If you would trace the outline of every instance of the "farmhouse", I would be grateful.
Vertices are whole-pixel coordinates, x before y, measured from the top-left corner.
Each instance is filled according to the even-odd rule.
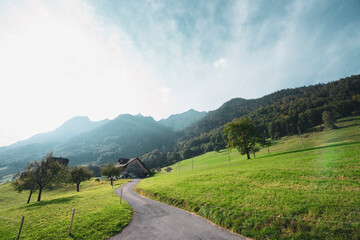
[[[145,165],[139,158],[127,159],[121,158],[118,160],[118,164],[117,167],[121,167],[122,169],[122,174],[121,172],[122,177],[142,178],[148,176],[150,173],[150,171]]]

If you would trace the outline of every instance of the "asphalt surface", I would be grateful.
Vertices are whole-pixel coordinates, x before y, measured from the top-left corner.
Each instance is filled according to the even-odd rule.
[[[238,235],[234,234],[224,229],[219,227],[203,218],[177,208],[143,197],[133,191],[134,186],[141,180],[136,179],[121,187],[116,190],[116,194],[120,196],[121,190],[122,188],[123,190],[122,198],[132,207],[134,212],[133,219],[130,224],[126,227],[118,234],[110,238],[112,240],[118,239],[125,240],[129,239],[134,240],[140,240],[144,239],[149,240],[158,239],[171,240],[179,239],[183,240],[204,239],[208,240],[212,239],[216,240],[227,239],[249,239]]]

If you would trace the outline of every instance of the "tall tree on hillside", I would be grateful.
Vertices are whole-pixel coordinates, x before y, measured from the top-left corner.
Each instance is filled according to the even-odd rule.
[[[119,167],[115,167],[115,164],[110,162],[101,169],[101,171],[102,175],[107,176],[109,179],[110,177],[111,184],[113,187],[113,177],[119,176],[122,169]]]
[[[76,184],[77,186],[77,192],[79,192],[79,186],[81,182],[88,180],[93,176],[93,173],[86,168],[82,166],[74,166],[70,171],[70,181]]]
[[[63,178],[66,176],[66,167],[63,165],[54,160],[53,159],[53,153],[51,152],[44,157],[39,161],[35,161],[31,163],[29,163],[29,168],[34,174],[34,181],[36,184],[39,190],[37,202],[38,201],[42,200],[41,199],[42,190],[47,186],[53,182],[54,182]]]
[[[261,137],[258,130],[250,119],[246,118],[239,118],[241,119],[236,119],[229,123],[225,124],[224,132],[227,136],[227,149],[237,148],[241,154],[246,154],[248,159],[250,159],[250,150],[254,147],[257,142],[261,143]]]
[[[34,180],[34,172],[27,166],[26,165],[23,172],[14,174],[15,179],[16,178],[12,183],[13,188],[20,193],[25,190],[30,190],[29,196],[27,201],[27,205],[29,203],[31,199],[32,193],[36,192],[36,191],[38,188]]]
[[[324,123],[326,129],[332,129],[336,128],[335,121],[336,123],[336,121],[332,113],[333,112],[328,111],[324,111],[322,114],[322,119]]]

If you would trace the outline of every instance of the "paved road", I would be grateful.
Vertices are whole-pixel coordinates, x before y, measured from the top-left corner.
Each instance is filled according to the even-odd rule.
[[[208,240],[212,239],[216,240],[227,239],[247,239],[219,227],[200,217],[174,207],[155,201],[146,198],[139,195],[132,190],[139,180],[133,180],[133,181],[117,189],[116,192],[119,197],[121,189],[123,189],[123,199],[127,201],[134,210],[134,214],[133,219],[129,225],[124,228],[122,232],[110,238],[112,240],[118,239],[125,240],[129,239],[134,240],[140,240],[144,239],[149,240],[158,239],[171,240],[176,239],[183,240],[204,239]]]

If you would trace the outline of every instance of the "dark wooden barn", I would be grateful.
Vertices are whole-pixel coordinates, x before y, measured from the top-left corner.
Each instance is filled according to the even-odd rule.
[[[121,175],[122,177],[127,178],[143,178],[149,176],[150,172],[150,171],[145,165],[139,158],[128,159],[120,158],[118,161],[118,167],[120,167],[123,169]]]

